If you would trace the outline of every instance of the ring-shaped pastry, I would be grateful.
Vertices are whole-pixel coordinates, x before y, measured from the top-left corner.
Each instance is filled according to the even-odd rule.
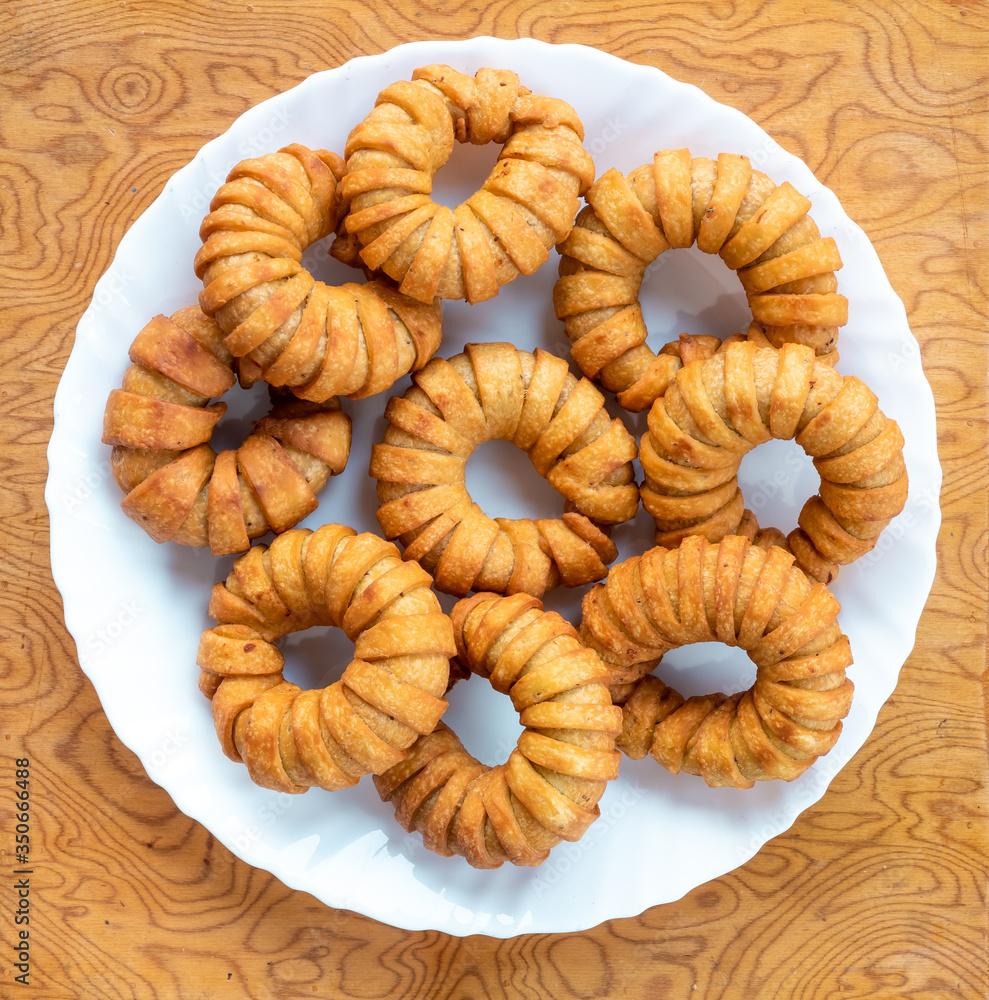
[[[466,352],[447,360],[436,358],[413,378],[415,383],[403,396],[390,398],[384,440],[373,447],[369,474],[378,480],[378,520],[387,538],[401,537],[407,559],[417,559],[434,576],[436,588],[461,597],[471,590],[504,593],[526,592],[538,597],[557,585],[578,586],[603,578],[618,549],[601,528],[629,521],[638,509],[638,492],[631,463],[636,455],[635,442],[620,420],[607,414],[602,394],[587,379],[576,380],[565,361],[539,349],[533,354],[505,343],[467,345]],[[534,467],[568,502],[563,518],[527,519],[490,518],[471,498],[465,486],[465,466],[473,451],[485,441],[506,439],[527,453]]]
[[[902,452],[904,441],[898,425],[879,410],[877,397],[858,378],[842,375],[815,357],[812,348],[788,343],[778,350],[763,340],[730,343],[707,359],[681,367],[665,394],[653,403],[640,444],[640,459],[646,476],[640,490],[643,505],[656,521],[656,542],[670,547],[689,534],[700,534],[712,541],[736,532],[744,513],[744,500],[736,477],[741,460],[754,446],[772,439],[793,439],[812,459],[821,478],[820,493],[806,501],[786,542],[804,573],[828,584],[843,566],[872,550],[882,530],[904,507],[909,482]]]
[[[585,594],[580,634],[585,643],[599,653],[611,672],[611,691],[616,704],[623,704],[623,732],[616,744],[626,755],[639,760],[648,753],[670,771],[699,775],[711,786],[753,787],[755,781],[795,778],[834,746],[852,701],[853,685],[844,672],[853,662],[849,643],[836,621],[840,605],[824,584],[811,582],[794,564],[793,554],[773,545],[764,549],[739,536],[727,536],[716,544],[692,535],[674,549],[658,547],[613,567],[606,581]],[[757,668],[756,680],[749,690],[729,695],[719,693],[685,698],[650,673],[667,651],[686,645],[716,641],[743,649]]]
[[[300,398],[318,403],[336,394],[360,399],[385,390],[403,375],[426,364],[441,341],[441,304],[415,302],[381,281],[330,286],[314,279],[301,263],[304,250],[336,229],[341,205],[338,183],[345,169],[337,155],[294,144],[274,153],[238,162],[216,194],[199,231],[203,244],[196,256],[194,269],[205,285],[199,300],[203,311],[216,319],[225,334],[224,346],[241,361],[241,380],[263,379],[272,385],[287,388]]]
[[[360,247],[359,254],[366,266],[392,276],[403,293],[427,303],[435,297],[476,302],[496,296],[500,286],[535,271],[547,259],[550,249],[570,234],[581,196],[594,179],[594,163],[582,146],[583,128],[573,108],[562,100],[529,93],[512,71],[483,68],[473,78],[444,65],[417,68],[411,81],[398,81],[379,93],[374,110],[350,133],[346,146],[347,172],[341,187],[349,208],[344,227]],[[431,200],[432,178],[449,157],[456,141],[478,144],[503,143],[497,162],[479,191],[453,210]]]
[[[302,793],[313,785],[332,791],[355,784],[363,774],[383,772],[406,758],[416,738],[433,731],[445,709],[450,657],[456,652],[451,624],[432,591],[430,577],[416,564],[403,561],[395,546],[372,534],[330,524],[314,532],[297,528],[278,537],[270,546],[256,545],[235,561],[227,581],[214,585],[208,612],[218,625],[203,632],[197,657],[202,692],[211,699],[214,724],[225,755],[245,764],[256,784],[283,792]],[[339,680],[325,688],[305,691],[283,678],[284,658],[274,643],[288,633],[320,625],[339,626],[354,643],[355,656]]]
[[[271,392],[273,407],[238,449],[215,452],[209,443],[216,425],[226,410],[225,402],[209,403],[235,384],[235,360],[224,347],[222,330],[197,307],[187,307],[167,318],[159,314],[140,331],[129,349],[132,364],[125,373],[122,388],[110,392],[104,415],[103,442],[112,445],[112,473],[126,495],[121,508],[158,542],[172,540],[189,546],[209,546],[214,556],[241,552],[268,530],[282,533],[318,507],[317,495],[330,477],[339,474],[347,463],[351,441],[351,422],[335,396],[318,404]]]
[[[540,600],[523,594],[504,597],[484,592],[459,602],[451,612],[460,666],[489,680],[495,689],[510,696],[525,729],[506,762],[490,768],[474,759],[445,724],[415,743],[407,759],[373,780],[382,799],[393,804],[399,823],[408,831],[419,830],[428,849],[445,856],[462,855],[475,868],[497,868],[506,860],[517,865],[539,865],[560,840],[577,841],[600,813],[597,804],[608,782],[617,777],[620,754],[615,749],[615,736],[621,733],[622,710],[613,705],[606,685],[608,672],[596,654],[582,644],[573,626],[555,612],[543,612]]]
[[[720,154],[717,160],[692,157],[688,149],[657,151],[652,162],[624,176],[614,168],[601,175],[587,193],[588,206],[582,210],[568,239],[560,245],[560,277],[553,292],[557,318],[565,320],[573,358],[583,373],[617,394],[622,406],[636,412],[646,409],[664,390],[674,373],[669,356],[656,355],[646,343],[647,332],[639,302],[640,287],[647,266],[670,248],[688,248],[695,242],[704,253],[717,254],[739,276],[755,320],[775,347],[789,342],[810,345],[823,360],[834,363],[838,327],[847,322],[847,299],[838,293],[834,271],[842,266],[834,238],[823,238],[807,212],[812,203],[787,182],[778,186],[741,155]]]

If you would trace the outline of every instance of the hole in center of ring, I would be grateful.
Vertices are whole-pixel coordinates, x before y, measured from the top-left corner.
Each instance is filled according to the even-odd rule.
[[[267,384],[260,381],[246,391],[237,385],[231,388],[222,398],[228,409],[217,425],[210,443],[211,447],[218,453],[222,450],[234,450],[240,447],[253,430],[253,425],[269,412],[271,405]]]
[[[354,646],[343,630],[334,626],[317,626],[302,631],[291,633],[276,643],[285,658],[284,679],[305,690],[326,688],[338,680],[354,657]]]
[[[746,454],[739,469],[738,477],[746,508],[754,513],[761,528],[775,527],[786,534],[796,528],[799,514],[808,498],[818,493],[821,481],[811,460],[794,440],[772,440],[759,445]]]
[[[465,484],[471,496],[490,518],[560,518],[566,501],[534,469],[526,454],[508,441],[495,440],[483,443],[466,463]]]
[[[703,253],[695,245],[688,248],[672,248],[662,253],[646,268],[640,289],[639,298],[648,332],[648,344],[656,353],[668,342],[677,340],[682,331],[694,335],[710,335],[722,339],[734,333],[746,334],[751,317],[739,280],[717,255]]]
[[[686,698],[720,692],[728,695],[747,690],[754,682],[757,668],[742,649],[714,641],[694,644],[675,649],[666,654],[652,673]]]
[[[491,142],[481,145],[455,142],[453,150],[447,162],[434,175],[430,196],[436,204],[454,209],[480,189],[494,167],[502,148],[500,144]]]
[[[447,694],[449,705],[442,720],[457,734],[467,751],[484,765],[493,766],[506,762],[523,730],[509,695],[497,692],[486,678],[472,675],[468,681],[459,681]]]

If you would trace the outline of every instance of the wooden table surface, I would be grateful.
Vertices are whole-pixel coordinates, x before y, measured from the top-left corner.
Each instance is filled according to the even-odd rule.
[[[982,0],[929,4],[908,0],[619,3],[502,0],[492,5],[275,2],[186,4],[176,0],[4,0],[0,7],[0,673],[3,767],[0,995],[50,997],[467,997],[972,998],[989,996],[987,961],[987,539],[987,165],[989,161],[989,6]],[[407,41],[481,34],[584,43],[663,70],[747,114],[811,167],[867,232],[907,310],[937,402],[939,449],[944,471],[938,575],[910,659],[869,740],[820,801],[743,867],[669,904],[577,934],[495,939],[402,931],[320,903],[236,859],[201,826],[185,817],[114,736],[62,622],[62,604],[50,576],[44,485],[53,396],[79,320],[123,233],[159,193],[168,177],[250,106],[320,70]],[[16,963],[15,760],[29,757],[34,811],[30,990],[19,992]]]

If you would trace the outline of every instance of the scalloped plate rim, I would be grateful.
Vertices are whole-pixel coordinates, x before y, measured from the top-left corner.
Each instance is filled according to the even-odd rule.
[[[51,522],[52,575],[63,598],[66,625],[78,648],[86,628],[74,601],[71,563],[56,558],[56,546],[63,545],[72,526],[58,508],[59,487],[66,491],[58,459],[66,422],[59,427],[60,415],[83,370],[83,354],[79,344],[87,345],[87,326],[94,321],[93,304],[111,279],[115,263],[140,245],[140,228],[162,213],[169,203],[172,189],[190,175],[210,150],[219,147],[236,122],[227,131],[204,144],[190,162],[174,173],[156,198],[124,233],[110,266],[94,287],[93,299],[79,321],[76,340],[56,392],[54,405],[55,423],[48,451],[50,468],[45,494]],[[317,78],[345,76],[356,67],[377,67],[400,54],[433,53],[443,48],[452,58],[473,47],[541,52],[549,49],[565,57],[596,59],[608,67],[692,92],[695,98],[716,106],[717,113],[733,116],[747,129],[759,127],[741,112],[713,100],[700,88],[675,80],[657,68],[629,62],[596,49],[574,44],[552,45],[532,39],[509,40],[480,36],[458,41],[422,41],[403,44],[379,54],[358,57],[338,67],[314,73],[290,89],[264,100],[239,116],[237,122],[259,117],[288,94],[318,84]],[[525,926],[523,921],[485,928],[438,919],[433,915],[421,916],[384,907],[365,906],[357,911],[408,930],[440,930],[457,935],[480,933],[503,938],[527,932],[563,932],[584,930],[610,919],[634,916],[656,903],[638,901],[627,907],[613,905],[605,912],[575,908],[560,914],[556,926]],[[202,823],[231,851],[256,866],[266,868],[287,886],[313,892],[305,881],[306,865],[293,872],[278,863],[278,858],[250,856],[234,840],[213,827],[194,801],[193,789],[161,783],[182,811]],[[917,625],[936,573],[936,554],[932,547],[930,560],[925,566],[921,585],[910,594],[914,607],[909,616],[915,625],[900,639],[901,665],[914,646]],[[755,855],[768,840],[789,828],[800,814],[801,808],[773,824],[769,835],[745,854],[720,862],[697,885],[728,872]],[[117,691],[106,672],[86,671],[107,713],[116,705]],[[941,472],[936,449],[936,430],[933,419],[921,449],[928,460],[933,441],[933,467],[924,469],[932,489],[940,490]],[[817,180],[807,166],[759,129],[774,146],[774,155],[788,159],[791,169],[808,172],[818,186],[815,199],[823,193],[844,214],[835,196]],[[858,225],[848,220],[862,235],[859,248],[882,270],[878,255]],[[921,380],[926,390],[923,407],[934,414],[933,394],[925,378]],[[331,900],[319,895],[328,905],[352,908],[353,899]],[[118,731],[117,736],[148,766],[135,744]],[[821,799],[831,781],[830,776],[821,783],[819,792],[803,808]],[[883,703],[868,710],[871,730]],[[940,511],[935,507],[933,539],[940,521]],[[905,308],[899,302],[900,320],[907,327]],[[677,893],[676,899],[692,889],[692,885]]]

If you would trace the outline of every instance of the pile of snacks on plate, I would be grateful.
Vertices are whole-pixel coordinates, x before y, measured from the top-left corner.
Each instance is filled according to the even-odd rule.
[[[838,328],[847,321],[848,302],[838,291],[839,247],[812,222],[809,200],[788,183],[778,185],[735,152],[708,159],[666,148],[627,176],[612,168],[597,176],[576,110],[556,97],[533,94],[508,70],[426,66],[385,88],[340,155],[295,144],[236,165],[211,202],[193,267],[204,286],[198,302],[150,319],[130,347],[131,366],[107,402],[104,430],[125,512],[154,538],[239,556],[212,595],[197,662],[222,750],[260,785],[286,792],[345,789],[368,773],[402,825],[440,855],[460,854],[475,868],[540,864],[560,840],[577,841],[599,814],[598,802],[624,754],[704,778],[708,785],[747,788],[764,779],[794,779],[834,746],[852,701],[851,650],[828,586],[841,567],[870,551],[907,496],[902,435],[861,380],[836,371]],[[638,294],[645,269],[661,253],[695,244],[737,273],[753,315],[746,335],[682,338],[656,352],[649,345]],[[481,302],[545,264],[554,246],[561,257],[552,306],[565,326],[579,380],[564,359],[504,343],[473,343],[454,357],[442,358],[442,298]],[[316,495],[349,459],[352,426],[339,401],[378,395],[411,372],[413,386],[380,408],[388,424],[371,455],[383,538],[330,522],[312,532],[294,526],[318,507]],[[744,454],[771,438],[796,440],[822,477],[789,536],[757,522],[744,503],[736,474]],[[562,513],[532,520],[488,517],[465,489],[465,466],[478,445],[497,438],[514,443],[565,501]],[[524,730],[505,762],[492,767],[474,759],[442,720],[450,688],[473,673],[510,698]],[[684,698],[654,674],[666,651],[712,640],[744,649],[757,669],[749,691]],[[308,692],[285,680],[278,638],[317,625],[337,625],[354,643],[354,658],[334,684]],[[432,201],[432,181],[457,141],[502,146],[483,186],[455,210]],[[273,408],[237,449],[215,452],[209,444],[234,382],[269,384]],[[634,517],[641,501],[655,521],[657,547],[617,564],[609,529]],[[301,263],[306,248],[333,233],[332,255],[362,270],[366,278],[331,288]],[[543,610],[542,596],[557,586],[586,587],[580,623]],[[648,410],[648,427],[638,445],[595,382],[629,412]],[[461,598],[448,617],[432,587]]]

